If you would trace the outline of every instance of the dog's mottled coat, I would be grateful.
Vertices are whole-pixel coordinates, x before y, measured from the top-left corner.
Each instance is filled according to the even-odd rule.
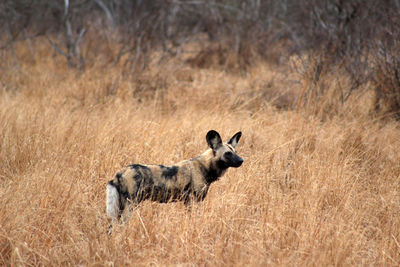
[[[210,148],[198,157],[180,162],[171,166],[157,165],[148,165],[134,164],[126,167],[115,175],[114,179],[107,184],[106,211],[113,221],[119,217],[129,202],[137,204],[146,199],[163,203],[174,201],[184,201],[186,205],[190,204],[191,200],[202,201],[207,194],[210,184],[220,178],[229,167],[240,167],[244,160],[236,154],[235,148],[241,136],[241,132],[237,133],[224,144],[218,132],[212,130],[207,133],[206,138],[208,144]]]

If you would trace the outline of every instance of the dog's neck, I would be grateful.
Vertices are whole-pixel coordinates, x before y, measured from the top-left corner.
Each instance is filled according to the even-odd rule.
[[[213,182],[218,180],[226,171],[228,167],[222,160],[218,160],[214,155],[212,149],[209,149],[206,151],[198,157],[195,159],[199,161],[200,165],[200,170],[205,178],[206,181],[209,185]]]

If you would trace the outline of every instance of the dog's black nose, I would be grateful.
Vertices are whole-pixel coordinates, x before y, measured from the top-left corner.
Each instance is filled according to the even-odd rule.
[[[235,164],[234,168],[235,167],[240,167],[242,165],[243,161],[243,159],[241,157],[237,156]]]

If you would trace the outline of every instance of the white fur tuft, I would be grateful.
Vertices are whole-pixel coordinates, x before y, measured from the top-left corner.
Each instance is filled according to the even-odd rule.
[[[114,185],[108,184],[107,183],[106,196],[106,209],[107,215],[113,219],[113,220],[117,218],[119,213],[119,194],[116,187]]]

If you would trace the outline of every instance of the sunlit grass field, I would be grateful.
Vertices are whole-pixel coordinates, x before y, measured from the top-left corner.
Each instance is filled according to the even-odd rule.
[[[232,72],[217,68],[202,69],[173,59],[152,65],[140,74],[125,74],[119,66],[105,67],[100,62],[80,72],[69,69],[62,58],[47,47],[39,49],[33,56],[23,44],[15,48],[18,55],[17,64],[2,62],[0,76],[0,266],[57,266],[61,265],[106,266],[333,266],[366,265],[400,266],[400,124],[391,117],[374,112],[374,92],[367,87],[352,94],[344,104],[337,100],[337,94],[346,84],[346,77],[333,73],[324,73],[325,96],[309,100],[310,79],[291,68],[261,63],[254,64],[244,73]],[[188,213],[182,203],[163,204],[144,202],[132,212],[126,222],[116,226],[112,235],[107,235],[108,219],[105,212],[105,185],[121,167],[133,163],[151,163],[168,165],[181,160],[198,156],[207,149],[205,135],[209,129],[217,130],[225,140],[238,131],[244,132],[236,151],[245,161],[239,169],[231,169],[218,181],[213,184],[204,202],[198,203]]]

